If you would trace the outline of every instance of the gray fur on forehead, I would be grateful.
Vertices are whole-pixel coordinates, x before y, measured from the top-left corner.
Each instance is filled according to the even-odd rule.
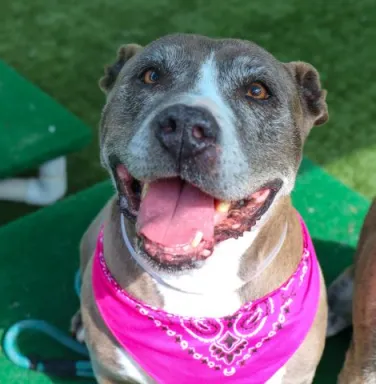
[[[251,54],[252,54],[256,60],[257,56],[261,62],[267,60],[275,63],[278,61],[270,53],[253,42],[239,39],[222,39],[210,38],[205,36],[190,34],[175,34],[162,37],[150,43],[144,49],[143,55],[155,58],[169,56],[178,56],[183,51],[194,55],[191,59],[198,59],[202,60],[204,57],[214,53],[218,59],[224,60],[236,57],[243,57],[243,60]]]
[[[213,196],[226,200],[241,200],[272,179],[284,179],[284,195],[291,192],[301,157],[302,145],[312,126],[324,123],[327,119],[325,97],[326,93],[322,90],[317,71],[309,64],[297,62],[283,64],[262,48],[251,42],[232,39],[213,39],[196,35],[170,35],[159,39],[143,48],[133,49],[131,58],[127,53],[129,46],[123,47],[120,57],[124,65],[120,75],[107,84],[107,102],[101,120],[101,146],[104,159],[114,159],[124,164],[132,175],[140,181],[179,176]],[[159,127],[155,120],[161,111],[174,103],[206,107],[219,123],[215,164],[209,167],[207,162],[199,158],[180,164],[173,160],[158,140],[154,130]],[[272,97],[266,102],[249,101],[246,95],[249,84],[259,81],[264,84]],[[161,80],[157,87],[144,86],[139,79],[152,66],[161,71]],[[115,162],[108,160],[104,164],[110,165]],[[114,73],[120,69],[116,62]]]

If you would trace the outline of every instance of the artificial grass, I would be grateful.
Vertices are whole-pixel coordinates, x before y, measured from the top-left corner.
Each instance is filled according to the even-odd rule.
[[[2,246],[0,265],[0,338],[6,328],[15,322],[27,318],[39,318],[52,323],[63,329],[68,329],[70,318],[77,308],[78,302],[73,289],[73,278],[79,262],[78,249],[79,239],[91,220],[98,212],[113,191],[109,182],[105,182],[79,194],[4,227],[0,229],[0,242]],[[328,284],[351,262],[361,224],[369,204],[367,200],[361,197],[327,175],[320,169],[305,161],[301,169],[296,189],[293,195],[294,204],[306,221],[312,237]],[[333,384],[341,367],[349,340],[350,332],[345,332],[328,341],[323,359],[318,370],[315,384]],[[0,383],[35,384],[63,384],[64,381],[37,373],[18,368],[8,361],[0,349]],[[23,337],[21,348],[23,352],[41,354],[45,357],[59,357],[62,352],[38,334]],[[79,384],[78,379],[66,382]]]
[[[373,107],[373,102],[376,98],[376,87],[373,77],[374,73],[376,30],[374,23],[376,12],[374,0],[309,1],[293,0],[242,1],[238,0],[195,0],[188,2],[181,0],[164,0],[146,1],[132,0],[120,2],[116,0],[49,1],[48,6],[44,0],[1,0],[0,5],[0,35],[6,38],[0,39],[0,56],[28,78],[46,91],[96,130],[104,98],[97,86],[97,81],[101,74],[103,65],[113,60],[117,48],[120,44],[134,42],[145,44],[161,35],[174,32],[194,32],[212,36],[235,37],[254,40],[284,61],[300,59],[312,63],[321,72],[324,86],[329,90],[328,99],[331,121],[326,125],[314,130],[307,143],[306,154],[313,160],[354,189],[369,197],[374,195],[376,190],[376,178],[372,177],[376,170],[376,130],[374,126],[376,111]],[[99,165],[97,145],[95,141],[87,149],[69,157],[69,191],[74,192],[104,178],[104,173]],[[22,213],[24,208],[14,204],[0,204],[0,211],[9,219],[13,216],[12,212]]]
[[[0,178],[11,177],[21,171],[28,170],[33,167],[80,149],[89,143],[91,131],[77,118],[55,101],[0,60],[0,91],[1,119],[0,124],[2,131],[0,143]]]

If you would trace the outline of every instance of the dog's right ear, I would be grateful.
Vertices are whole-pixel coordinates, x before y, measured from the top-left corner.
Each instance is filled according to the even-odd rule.
[[[127,44],[129,45],[124,45],[119,48],[116,62],[113,64],[105,67],[105,74],[99,81],[99,86],[103,92],[108,93],[112,88],[121,70],[126,62],[143,48],[139,45],[135,44]]]

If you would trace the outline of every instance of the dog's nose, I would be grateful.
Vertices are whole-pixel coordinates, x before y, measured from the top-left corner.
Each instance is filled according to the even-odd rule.
[[[219,128],[215,118],[206,108],[186,106],[187,105],[177,104],[166,108],[156,116],[156,134],[158,139],[165,148],[173,155],[176,160],[192,157],[204,151],[213,146],[216,142]]]

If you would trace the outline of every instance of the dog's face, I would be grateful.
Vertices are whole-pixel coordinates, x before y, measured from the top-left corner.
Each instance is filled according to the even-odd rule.
[[[317,71],[310,65],[298,62],[283,64],[258,46],[250,42],[237,40],[216,40],[194,35],[175,35],[162,38],[143,48],[133,45],[122,47],[119,51],[117,62],[108,68],[100,83],[107,96],[107,102],[102,114],[101,129],[101,159],[117,186],[122,210],[130,218],[136,221],[139,252],[163,265],[187,266],[210,256],[216,244],[229,238],[237,237],[250,230],[260,218],[268,212],[276,199],[291,192],[301,159],[303,144],[312,126],[324,123],[328,118],[324,91],[322,91]]]

